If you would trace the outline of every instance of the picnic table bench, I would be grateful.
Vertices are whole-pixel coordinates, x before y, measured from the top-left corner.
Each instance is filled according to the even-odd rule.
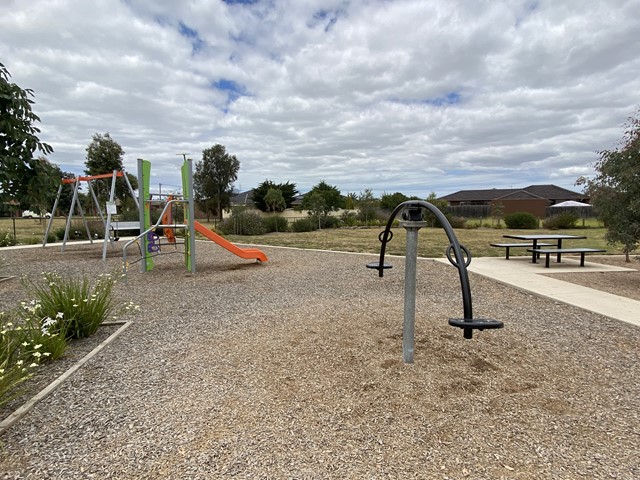
[[[526,250],[533,253],[534,260],[533,263],[536,263],[535,260],[536,255],[544,254],[546,257],[545,264],[545,268],[549,268],[550,262],[550,255],[557,254],[558,258],[558,264],[560,261],[560,255],[564,253],[580,253],[580,267],[584,267],[584,261],[586,253],[603,253],[607,251],[603,249],[591,248],[553,248],[549,249],[545,248],[531,248]]]
[[[539,246],[541,247],[552,246],[556,244],[544,243],[525,243],[521,242],[519,243],[491,243],[490,246],[501,248],[506,248],[506,254],[505,259],[509,261],[510,251],[511,248],[535,248]]]

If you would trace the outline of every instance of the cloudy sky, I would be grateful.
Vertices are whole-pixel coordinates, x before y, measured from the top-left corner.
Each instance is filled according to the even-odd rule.
[[[461,189],[515,187],[552,183],[574,190],[576,177],[590,174],[599,150],[617,147],[626,120],[640,105],[640,0],[190,0],[0,0],[0,58],[18,85],[35,90],[35,111],[41,118],[42,139],[56,150],[49,158],[66,171],[81,174],[92,134],[108,132],[125,150],[125,168],[136,174],[136,157],[152,161],[152,183],[167,189],[178,188],[180,152],[198,161],[204,148],[220,143],[241,162],[236,189],[247,190],[266,180],[294,182],[303,193],[322,179],[346,193],[371,188],[377,195],[399,191],[424,197],[433,191],[441,196]]]

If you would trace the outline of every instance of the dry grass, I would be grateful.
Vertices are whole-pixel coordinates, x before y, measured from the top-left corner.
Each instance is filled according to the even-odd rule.
[[[276,233],[258,236],[226,236],[231,242],[328,250],[367,253],[378,253],[380,249],[379,234],[384,228],[354,228],[328,229],[312,232],[298,233],[294,232]],[[502,236],[508,234],[558,233],[558,231],[541,230],[518,230],[479,228],[480,229],[456,229],[455,233],[459,241],[471,251],[473,256],[504,256],[504,250],[490,247],[490,243],[503,241]],[[425,228],[420,230],[418,252],[420,256],[434,258],[444,256],[444,251],[449,242],[443,228]],[[587,240],[566,241],[562,244],[568,247],[572,245],[606,249],[610,254],[622,254],[620,247],[607,245],[604,235],[606,231],[603,227],[583,229],[561,230],[563,234],[588,236]],[[405,230],[401,228],[393,228],[394,239],[387,245],[387,253],[401,255],[405,253]],[[526,250],[513,250],[513,255],[526,255]]]

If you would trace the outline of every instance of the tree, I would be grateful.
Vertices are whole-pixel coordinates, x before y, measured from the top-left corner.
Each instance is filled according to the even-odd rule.
[[[63,184],[62,186],[61,193],[57,208],[63,214],[68,214],[70,210],[73,197],[73,192],[74,184]],[[60,182],[63,179],[71,179],[76,177],[74,173],[61,171],[58,166],[54,164],[54,168],[58,169],[58,178]],[[56,213],[52,211],[51,214],[55,215]]]
[[[26,198],[30,208],[34,209],[39,213],[43,213],[49,210],[52,206],[55,200],[60,179],[60,168],[56,165],[51,163],[44,157],[40,157],[34,161],[33,166],[34,174],[31,176],[26,184]],[[55,212],[51,212],[53,216]]]
[[[33,101],[29,97],[34,97],[32,89],[23,89],[14,83],[9,82],[10,74],[4,65],[0,62],[0,202],[7,202],[11,200],[16,200],[24,207],[28,207],[28,180],[34,176],[37,165],[33,157],[34,151],[39,150],[45,155],[53,152],[53,148],[49,145],[40,141],[37,135],[41,132],[34,124],[41,120],[32,110]]]
[[[321,181],[304,196],[302,203],[302,209],[310,210],[311,200],[315,193],[319,194],[324,199],[324,205],[323,216],[326,216],[329,212],[337,210],[344,207],[344,199],[337,187],[328,185],[325,181]],[[315,199],[313,203],[317,203]]]
[[[371,189],[366,189],[360,193],[357,199],[357,205],[359,212],[358,216],[361,221],[365,222],[366,226],[375,217],[378,212],[379,205],[379,201],[374,197]]]
[[[356,208],[357,198],[357,194],[352,192],[351,192],[346,195],[344,204],[344,208],[347,210],[355,210]]]
[[[289,182],[277,184],[269,180],[265,180],[254,190],[252,196],[255,206],[262,211],[268,211],[268,207],[265,201],[265,197],[270,189],[280,190],[285,202],[285,208],[290,208],[298,192],[295,184]]]
[[[309,216],[313,217],[318,223],[318,229],[321,229],[321,221],[323,217],[327,215],[328,209],[324,196],[320,193],[316,191],[306,195],[304,199],[307,199],[306,207],[305,207],[308,211]]]
[[[443,214],[447,215],[448,211],[448,202],[444,200],[438,200],[435,192],[431,192],[425,200],[430,203],[440,210]],[[441,225],[440,222],[434,214],[429,211],[425,212],[425,220],[429,227],[437,227]]]
[[[267,206],[267,210],[270,211],[276,212],[276,211],[280,212],[284,210],[286,206],[286,203],[281,190],[272,188],[266,194],[264,200]]]
[[[223,145],[217,144],[202,151],[202,161],[196,163],[194,178],[194,194],[196,202],[206,212],[208,220],[211,213],[222,219],[222,211],[229,208],[233,189],[233,184],[236,180],[240,164],[236,157],[227,153]]]
[[[610,244],[621,243],[628,263],[630,261],[629,254],[638,248],[640,241],[640,108],[634,117],[630,117],[626,125],[621,147],[613,150],[603,150],[598,153],[600,157],[593,166],[597,174],[591,179],[580,177],[575,184],[585,186],[585,194],[589,196],[594,207],[607,228],[606,239]]]
[[[381,196],[380,202],[380,206],[383,210],[392,211],[394,210],[396,206],[405,201],[409,200],[410,198],[400,192],[396,192],[392,194],[386,194],[386,193]]]
[[[112,173],[114,170],[123,171],[123,156],[125,152],[121,146],[107,132],[104,134],[96,133],[92,136],[92,140],[86,149],[85,173],[89,176]],[[100,203],[106,202],[110,195],[110,179],[92,180],[92,185]],[[115,194],[117,198],[124,198],[130,194],[124,181],[120,180],[116,182]],[[137,177],[126,173],[133,189],[137,189]]]

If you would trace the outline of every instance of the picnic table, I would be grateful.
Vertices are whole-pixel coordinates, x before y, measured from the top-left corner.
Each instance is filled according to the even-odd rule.
[[[532,249],[527,251],[538,250],[538,242],[541,241],[547,242],[555,239],[558,250],[557,255],[557,262],[561,262],[561,257],[562,241],[572,239],[585,239],[588,237],[584,236],[563,234],[526,234],[522,235],[503,235],[503,238],[522,240],[532,243]],[[532,263],[537,263],[538,252],[532,252]]]

